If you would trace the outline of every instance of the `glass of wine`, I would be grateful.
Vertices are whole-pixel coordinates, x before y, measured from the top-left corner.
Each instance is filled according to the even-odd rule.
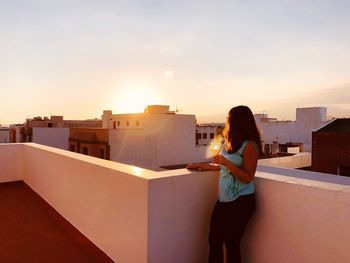
[[[221,143],[220,143],[217,141],[213,141],[212,143],[211,141],[210,150],[213,155],[213,157],[219,154],[221,149]],[[212,165],[216,165],[215,166],[218,164],[214,164],[212,161]]]

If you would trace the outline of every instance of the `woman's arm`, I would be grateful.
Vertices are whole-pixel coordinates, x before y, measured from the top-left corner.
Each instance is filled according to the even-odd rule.
[[[259,154],[259,151],[257,146],[256,143],[248,143],[245,148],[243,156],[243,163],[242,168],[240,168],[236,166],[222,155],[221,154],[214,157],[213,162],[222,165],[226,166],[230,171],[233,176],[234,176],[240,181],[244,183],[248,183],[252,181],[253,178],[256,171]]]
[[[186,166],[187,169],[192,170],[197,170],[202,171],[200,170],[207,171],[215,171],[220,170],[220,167],[215,165],[213,165],[209,163],[191,163]]]

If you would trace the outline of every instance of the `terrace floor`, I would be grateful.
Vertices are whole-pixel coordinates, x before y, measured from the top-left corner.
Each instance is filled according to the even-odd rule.
[[[4,263],[11,262],[89,262],[114,262],[109,257],[75,228],[26,184],[22,181],[15,181],[17,182],[1,183],[0,187],[0,262]]]

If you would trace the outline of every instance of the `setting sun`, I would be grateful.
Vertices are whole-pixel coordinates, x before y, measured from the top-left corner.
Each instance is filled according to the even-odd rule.
[[[116,92],[115,105],[116,109],[118,113],[138,113],[143,112],[147,105],[157,104],[161,104],[162,100],[157,92],[152,88],[150,84],[144,82],[138,81],[129,81],[124,83],[120,86]]]

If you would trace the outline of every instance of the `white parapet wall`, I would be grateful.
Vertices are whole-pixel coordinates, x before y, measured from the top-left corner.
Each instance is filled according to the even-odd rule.
[[[153,173],[149,171],[144,171],[139,168],[117,163],[41,145],[29,144],[24,149],[25,172],[22,179],[72,224],[115,261],[121,263],[126,262],[135,263],[147,262],[147,173]],[[142,172],[143,178],[137,175]]]
[[[206,262],[208,251],[207,239],[211,211],[216,200],[218,172],[192,172],[185,169],[159,172],[155,172],[74,153],[36,144],[0,145],[0,181],[23,180],[87,237],[118,263],[148,262],[153,263],[173,262],[188,263]],[[262,263],[283,262],[287,263],[302,262],[350,262],[350,255],[348,251],[350,207],[350,178],[299,171],[279,167],[270,167],[274,172],[257,172],[255,177],[257,201],[257,209],[249,225],[242,244],[243,262]],[[328,176],[332,176],[332,182],[327,181]],[[312,180],[306,179],[309,175]]]
[[[334,262],[350,262],[350,254],[348,248],[348,242],[350,235],[350,229],[348,221],[350,214],[350,178],[345,184],[333,183],[328,183],[316,180],[310,180],[274,174],[258,172],[256,181],[257,191],[257,210],[249,225],[243,242],[244,262],[270,263],[277,262],[291,263],[298,262],[308,263],[315,262],[321,263]]]
[[[23,168],[23,144],[0,144],[0,183],[13,181],[22,180],[24,171]]]
[[[218,172],[190,172],[184,169],[169,171],[159,172],[158,175],[149,181],[148,226],[148,262],[156,263],[171,262],[189,262],[206,262],[208,253],[208,235],[211,212],[216,200],[217,192],[216,184]]]
[[[260,159],[258,162],[258,165],[271,166],[275,167],[288,168],[298,168],[311,166],[311,153],[305,152],[301,153],[299,153],[295,155],[283,157],[275,158]]]

